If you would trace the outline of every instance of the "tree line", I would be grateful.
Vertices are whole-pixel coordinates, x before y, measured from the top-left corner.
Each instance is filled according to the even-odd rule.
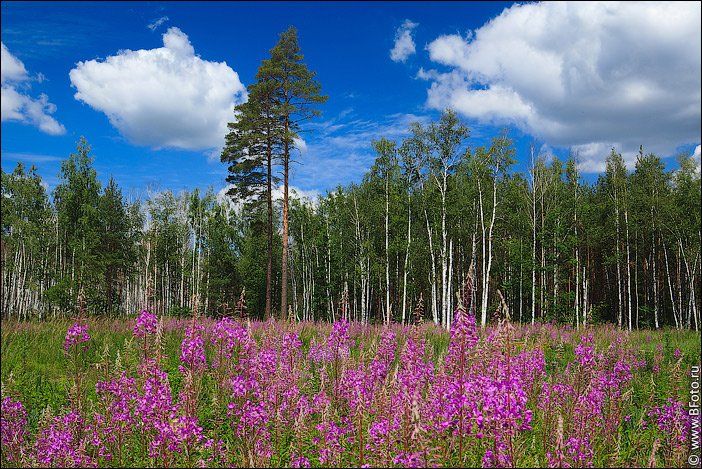
[[[578,326],[607,320],[629,329],[668,326],[699,329],[701,271],[700,173],[692,156],[679,155],[679,169],[666,171],[661,158],[641,148],[632,171],[628,169],[621,154],[612,149],[606,160],[606,170],[593,183],[582,179],[576,154],[564,161],[535,152],[518,156],[507,133],[499,133],[487,145],[473,146],[468,128],[451,109],[429,124],[412,123],[405,139],[373,141],[376,161],[359,183],[339,187],[314,201],[289,197],[289,165],[303,122],[319,115],[318,106],[326,100],[314,75],[304,64],[295,29],[288,29],[262,63],[244,104],[237,106],[220,159],[228,165],[229,200],[218,198],[213,191],[163,192],[144,200],[127,201],[113,179],[103,189],[92,166],[91,148],[84,139],[61,166],[60,182],[49,195],[35,169],[18,164],[12,173],[2,173],[2,314],[4,318],[57,317],[82,309],[91,314],[125,315],[147,306],[159,314],[186,315],[197,312],[215,316],[232,314],[244,291],[250,316],[261,318],[292,316],[300,320],[334,320],[343,318],[367,322],[413,322],[424,319],[448,327],[466,276],[474,278],[478,320],[485,325],[498,307],[509,309],[512,318],[521,322],[553,321]],[[283,180],[283,201],[273,200],[272,188]],[[514,170],[516,159],[529,162],[527,171]]]

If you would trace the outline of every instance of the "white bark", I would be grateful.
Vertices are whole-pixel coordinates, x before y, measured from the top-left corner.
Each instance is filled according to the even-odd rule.
[[[409,253],[411,241],[411,196],[408,191],[408,207],[407,230],[407,240],[405,256],[404,262],[403,283],[402,306],[402,324],[406,323],[407,295],[407,283],[408,269]]]
[[[666,275],[671,304],[673,310],[673,314],[676,326],[676,328],[680,328],[682,326],[678,318],[678,312],[675,299],[673,292],[672,285],[669,268],[669,264],[666,245],[663,242],[664,255],[666,270]]]
[[[626,205],[624,211],[625,221],[626,239],[627,271],[627,296],[628,318],[628,327],[629,331],[632,331],[632,308],[631,285],[631,276],[630,263],[631,265],[630,254],[629,227],[628,220],[628,208]]]
[[[386,259],[385,268],[386,292],[386,300],[385,323],[390,325],[391,315],[390,290],[390,281],[389,248],[389,181],[387,176],[386,179],[385,189],[386,195],[385,220],[385,255]]]
[[[432,314],[433,320],[435,324],[439,324],[438,310],[437,306],[436,289],[437,274],[436,271],[436,262],[433,243],[432,231],[429,222],[428,214],[425,207],[424,212],[428,236],[431,259],[431,267],[432,265],[431,273],[432,295]]]

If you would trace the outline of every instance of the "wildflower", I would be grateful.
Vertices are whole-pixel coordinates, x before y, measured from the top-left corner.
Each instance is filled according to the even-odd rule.
[[[158,321],[156,316],[145,309],[140,312],[135,325],[133,329],[133,335],[139,338],[144,338],[146,335],[155,333],[157,329]]]
[[[35,446],[34,456],[37,462],[42,465],[56,467],[96,467],[96,462],[86,453],[86,442],[78,439],[79,429],[83,424],[83,419],[78,413],[71,411],[65,415],[56,417],[45,427],[40,430]]]
[[[3,456],[5,456],[8,462],[18,462],[23,458],[25,440],[27,436],[27,413],[21,402],[10,397],[6,397],[2,399],[0,414],[1,442]]]
[[[301,456],[293,455],[290,462],[290,466],[296,468],[307,468],[311,467],[309,459],[304,456]]]
[[[87,325],[79,322],[75,322],[67,331],[64,343],[64,350],[69,351],[72,346],[81,344],[89,341],[90,337]],[[87,348],[86,344],[83,348]]]
[[[204,340],[202,336],[202,327],[198,325],[194,325],[187,330],[184,338],[181,344],[181,351],[180,360],[185,366],[192,370],[199,370],[203,369],[206,363],[204,344]],[[180,366],[181,372],[184,372],[184,367]]]

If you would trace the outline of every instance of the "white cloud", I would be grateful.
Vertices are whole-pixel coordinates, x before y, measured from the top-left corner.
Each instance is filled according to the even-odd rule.
[[[319,191],[315,189],[305,190],[295,186],[289,186],[289,199],[295,199],[312,206],[316,208],[320,197]],[[273,201],[282,203],[284,187],[281,183],[281,185],[272,189],[272,197]]]
[[[610,154],[612,149],[621,154],[625,165],[628,169],[633,170],[635,166],[638,153],[638,149],[623,147],[621,143],[615,142],[594,142],[587,144],[575,145],[571,148],[573,153],[577,158],[579,170],[585,173],[597,173],[604,172],[606,168],[606,159]]]
[[[308,148],[307,144],[305,140],[298,136],[299,137],[295,137],[294,141],[294,145],[295,147],[300,153],[302,155],[306,154],[308,150]]]
[[[697,145],[694,151],[692,156],[696,163],[696,172],[698,176],[700,175],[702,166],[701,153],[701,146]]]
[[[37,98],[30,97],[26,92],[32,79],[21,61],[11,54],[7,47],[2,42],[0,61],[0,81],[1,85],[0,110],[0,121],[16,121],[36,126],[42,131],[51,135],[60,135],[65,133],[65,127],[50,115],[56,112],[56,106],[48,101],[48,95],[42,94]],[[40,82],[45,78],[40,74],[34,79]]]
[[[19,161],[25,163],[41,163],[61,161],[65,159],[65,157],[58,156],[52,155],[29,153],[13,152],[3,152],[2,156],[5,159],[13,161]]]
[[[427,106],[438,109],[452,107],[465,116],[497,125],[512,124],[552,146],[573,147],[589,155],[591,161],[582,168],[596,172],[614,145],[624,153],[635,152],[641,144],[652,151],[668,156],[681,144],[700,142],[701,73],[700,4],[696,2],[677,3],[591,2],[545,2],[514,5],[466,37],[455,35],[440,36],[427,46],[431,61],[450,68],[447,72],[419,70],[417,77],[432,82],[428,91]]]
[[[543,158],[546,163],[549,164],[556,158],[556,156],[553,151],[553,150],[549,145],[544,143],[545,144],[542,144],[539,151],[539,155]]]
[[[23,63],[11,54],[6,46],[1,42],[1,50],[0,61],[2,66],[0,69],[0,80],[3,84],[6,82],[19,82],[28,80],[29,78],[28,74]]]
[[[236,215],[240,215],[243,207],[243,203],[238,200],[233,200],[227,193],[229,189],[234,186],[232,184],[228,184],[217,191],[216,198],[217,202],[221,205],[224,205],[229,211],[233,211]]]
[[[216,199],[220,204],[225,205],[228,209],[233,211],[238,216],[242,214],[246,200],[242,199],[234,199],[226,193],[235,185],[231,184],[227,184],[218,191],[216,195]],[[305,190],[295,186],[289,186],[288,194],[290,199],[295,199],[313,207],[317,207],[321,196],[320,191],[313,189],[309,190]],[[282,184],[277,187],[273,187],[271,194],[274,203],[282,203],[284,187]]]
[[[409,56],[415,53],[415,44],[412,35],[412,31],[418,24],[406,19],[402,25],[396,30],[394,45],[390,52],[391,59],[395,62],[405,62]]]
[[[93,60],[80,62],[70,72],[71,83],[77,90],[75,98],[106,114],[112,124],[132,143],[159,148],[169,147],[191,150],[205,150],[222,147],[227,129],[227,122],[232,120],[234,106],[246,99],[246,90],[237,73],[224,62],[207,61],[196,55],[187,35],[174,26],[163,34],[164,47],[147,50],[123,50],[103,61]]]
[[[151,23],[147,25],[147,28],[151,30],[151,31],[155,31],[161,25],[169,20],[169,16],[163,16],[157,19],[156,19]]]

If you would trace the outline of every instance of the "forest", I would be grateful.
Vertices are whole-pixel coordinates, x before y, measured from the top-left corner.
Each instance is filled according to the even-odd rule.
[[[134,197],[109,174],[97,174],[103,157],[83,136],[61,163],[56,185],[49,186],[37,167],[21,163],[1,174],[1,201],[0,467],[699,467],[699,396],[702,221],[699,154],[658,155],[641,146],[634,156],[612,148],[599,175],[585,174],[577,151],[561,159],[534,142],[531,148],[505,129],[485,137],[451,107],[366,143],[371,159],[362,177],[315,197],[304,196],[291,165],[315,161],[300,149],[327,102],[320,80],[304,61],[295,28],[283,32],[246,90],[247,101],[233,107],[219,156],[227,175],[206,190],[146,190]],[[195,53],[183,34],[178,50]]]
[[[581,325],[610,321],[625,329],[670,327],[700,329],[701,272],[700,171],[692,155],[679,154],[676,169],[666,170],[662,158],[641,148],[632,169],[613,148],[606,160],[606,170],[591,182],[580,173],[577,153],[564,160],[532,150],[518,155],[507,131],[494,136],[489,145],[475,146],[468,126],[449,108],[431,123],[413,123],[401,140],[370,141],[377,159],[358,183],[338,187],[315,200],[289,196],[291,155],[305,122],[318,116],[325,99],[313,72],[304,64],[295,29],[289,29],[260,66],[256,82],[248,86],[249,101],[236,107],[220,159],[229,166],[228,192],[163,191],[129,201],[113,178],[103,187],[94,168],[90,144],[83,137],[61,166],[58,183],[50,192],[35,168],[18,163],[13,172],[2,172],[2,317],[18,319],[68,317],[80,309],[92,316],[129,316],[147,306],[159,315],[188,316],[195,311],[213,317],[232,315],[242,297],[251,318],[293,317],[299,320],[332,321],[341,318],[369,323],[432,321],[448,328],[466,276],[475,277],[475,301],[479,323],[485,325],[498,307],[507,306],[513,320]],[[282,179],[284,190],[282,200],[273,200],[272,190]],[[514,169],[517,160],[530,163],[525,171]]]

